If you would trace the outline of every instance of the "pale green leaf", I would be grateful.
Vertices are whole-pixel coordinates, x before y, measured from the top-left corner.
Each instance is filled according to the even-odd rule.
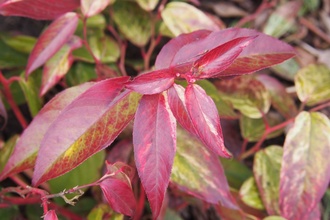
[[[251,177],[245,181],[241,187],[239,193],[241,200],[247,205],[253,208],[261,210],[264,210],[265,208],[261,199],[259,193],[256,183],[253,177]]]
[[[157,5],[159,1],[160,0],[136,0],[140,7],[147,11],[151,11],[154,10]]]
[[[290,59],[285,61],[284,62],[271,67],[270,68],[279,76],[285,79],[290,81],[294,81],[294,78],[296,74],[300,68],[300,66],[297,61],[293,58]]]
[[[263,219],[264,220],[287,220],[287,219],[280,216],[269,216]]]

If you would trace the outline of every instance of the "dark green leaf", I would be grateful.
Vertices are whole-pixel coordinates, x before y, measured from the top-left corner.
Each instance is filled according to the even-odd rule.
[[[0,67],[1,69],[10,68],[24,67],[26,65],[28,56],[17,51],[13,49],[6,44],[2,41],[0,39]]]
[[[19,52],[26,53],[24,54],[29,54],[32,50],[37,40],[36,38],[30,36],[24,35],[8,36],[10,35],[1,35],[0,38],[9,46]]]
[[[245,180],[252,176],[253,174],[249,168],[247,166],[235,159],[227,160],[229,159],[220,158],[222,164],[229,184],[231,188],[239,189]]]
[[[73,86],[81,84],[85,82],[87,82],[93,79],[96,79],[97,77],[95,70],[95,66],[92,64],[90,64],[82,62],[77,62],[71,67],[70,71],[66,74],[65,78],[67,83],[69,86]]]

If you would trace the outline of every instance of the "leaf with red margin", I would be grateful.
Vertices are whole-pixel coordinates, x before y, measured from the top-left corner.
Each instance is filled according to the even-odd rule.
[[[176,76],[171,69],[161,69],[163,70],[158,70],[146,73],[138,76],[131,82],[126,85],[126,87],[132,90],[140,93],[149,95],[153,94],[160,93],[172,86],[174,82],[174,80]]]
[[[83,13],[85,17],[90,17],[95,15],[99,13],[103,10],[109,5],[111,0],[81,0],[81,7],[82,13]]]
[[[330,178],[330,161],[326,155],[330,155],[330,121],[328,117],[322,113],[316,112],[309,113],[307,112],[301,112],[296,118],[293,126],[288,133],[284,144],[284,148],[280,178],[280,210],[283,217],[292,220],[309,220],[311,214],[318,205],[328,186]]]
[[[177,133],[177,151],[174,160],[171,177],[171,184],[173,184],[183,191],[198,198],[210,203],[215,204],[221,203],[225,207],[233,209],[238,209],[235,199],[232,196],[230,192],[228,183],[223,168],[217,155],[207,149],[199,140],[178,126]]]
[[[58,51],[70,38],[73,34],[78,24],[78,14],[71,12],[69,12],[56,19],[42,34],[39,38],[32,51],[29,57],[28,62],[26,69],[26,76],[27,76],[36,69],[42,65]]]
[[[20,1],[14,0],[3,0],[0,4],[0,14],[4,16],[18,16],[27,17],[38,20],[52,20],[68,12],[72,11],[81,5],[79,0],[21,0]]]
[[[73,36],[54,56],[47,61],[43,69],[42,82],[41,87],[40,96],[42,96],[61,79],[69,70],[73,62],[73,57],[71,53],[74,49],[81,47],[82,43],[81,39],[75,36]]]
[[[38,185],[49,179],[54,178],[67,172],[80,164],[89,157],[103,149],[113,142],[113,141],[133,118],[140,95],[133,92],[125,92],[118,95],[127,77],[113,79],[105,80],[96,84],[76,99],[69,105],[62,112],[52,124],[43,138],[38,156],[32,181],[33,185]]]
[[[132,176],[130,178],[130,173],[134,171],[131,167],[127,165],[120,162],[118,162],[112,165],[108,164],[107,163],[107,167],[109,176],[100,182],[100,186],[107,201],[113,210],[120,213],[125,214],[123,215],[133,216],[136,206],[136,199],[135,199],[130,180]],[[126,173],[128,170],[129,174]]]
[[[168,105],[166,92],[161,94],[149,95],[144,95],[141,100],[137,111],[135,117],[133,132],[133,139],[135,160],[138,173],[148,198],[153,215],[153,219],[157,218],[160,212],[170,177],[176,149],[176,121]]]
[[[38,114],[24,131],[21,136],[16,145],[14,151],[1,174],[0,175],[0,180],[1,180],[9,176],[20,172],[27,169],[34,167],[38,151],[40,147],[41,141],[52,122],[56,119],[63,109],[82,93],[91,87],[95,83],[86,83],[78,86],[69,88],[58,94],[44,106]]]
[[[215,76],[223,71],[229,67],[239,55],[245,47],[249,45],[257,36],[252,36],[250,37],[240,37],[220,45],[213,49],[205,53],[204,55],[194,62],[192,69],[192,73],[194,77],[199,78],[210,78]]]
[[[185,94],[186,101],[185,99],[188,114],[197,132],[198,136],[207,147],[213,152],[223,157],[228,158],[232,157],[231,153],[225,148],[224,143],[220,121],[217,109],[213,101],[205,92],[200,86],[193,84],[189,84],[186,89]]]

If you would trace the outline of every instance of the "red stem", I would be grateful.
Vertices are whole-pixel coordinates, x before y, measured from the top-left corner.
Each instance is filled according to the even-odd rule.
[[[317,111],[326,107],[330,106],[330,101],[327,102],[322,104],[321,104],[309,110],[311,112]]]
[[[84,218],[76,214],[65,208],[60,206],[55,203],[51,202],[49,205],[50,209],[53,209],[58,212],[62,215],[68,219],[73,220],[83,220]]]
[[[9,87],[9,80],[6,79],[3,75],[1,71],[0,72],[0,82],[3,86],[3,92],[5,97],[7,101],[14,113],[16,117],[20,123],[24,130],[26,128],[28,124],[18,107],[15,102]]]

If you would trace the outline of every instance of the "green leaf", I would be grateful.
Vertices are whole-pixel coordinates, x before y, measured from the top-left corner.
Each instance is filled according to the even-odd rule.
[[[300,68],[300,66],[297,61],[293,58],[290,59],[285,61],[284,62],[271,67],[270,68],[279,76],[290,81],[294,81],[294,78],[296,74]]]
[[[253,208],[261,210],[264,210],[265,208],[262,201],[261,200],[257,186],[255,181],[253,177],[251,177],[245,181],[240,189],[239,194],[242,201],[247,205]]]
[[[96,79],[97,77],[95,70],[95,66],[92,64],[81,62],[76,62],[71,68],[65,77],[67,85],[71,87],[71,86],[75,86],[89,81],[93,79]]]
[[[253,168],[255,180],[257,184],[263,203],[269,215],[279,215],[280,213],[279,202],[278,204],[279,196],[280,172],[283,152],[283,148],[279,146],[272,145],[256,153],[255,155]]]
[[[323,197],[323,211],[324,209],[323,214],[323,219],[330,219],[330,189],[328,189]]]
[[[0,215],[2,219],[21,219],[19,207],[15,205],[11,205],[13,206],[10,206],[6,208],[0,208]]]
[[[147,11],[151,11],[154,10],[157,5],[159,1],[160,0],[136,0],[136,1],[139,5],[142,8]]]
[[[8,160],[12,153],[17,141],[18,137],[19,136],[15,135],[5,142],[4,146],[1,148],[0,149],[0,174]]]
[[[219,112],[220,117],[227,118],[237,118],[238,116],[235,112],[231,104],[227,101],[225,101],[222,99],[220,94],[216,87],[210,82],[206,80],[200,80],[196,82],[198,83],[197,84],[201,86],[210,97],[212,98],[216,105]]]
[[[27,62],[28,56],[17,51],[13,49],[6,44],[2,41],[0,39],[0,67],[1,69],[10,68],[25,67]]]
[[[130,41],[137,46],[145,46],[149,40],[151,35],[151,22],[152,18],[151,18],[149,13],[145,11],[141,8],[134,2],[122,1],[116,1],[113,6],[113,14],[112,18],[113,18],[121,33]]]
[[[263,135],[265,131],[265,124],[262,118],[256,119],[250,118],[243,115],[240,118],[240,127],[242,136],[249,141],[254,142],[260,140]],[[271,127],[279,124],[284,121],[283,120],[283,119],[278,113],[274,112],[270,112],[266,115],[266,119],[268,123]],[[267,139],[276,137],[282,134],[283,130],[284,129],[279,129],[267,135]]]
[[[99,204],[99,205],[92,209],[92,211],[88,214],[87,219],[88,220],[101,220],[106,219],[103,217],[108,216],[108,220],[122,220],[124,219],[124,215],[123,214],[115,213],[108,204]]]
[[[23,92],[29,108],[30,112],[33,117],[36,116],[39,111],[42,107],[43,103],[43,101],[39,96],[39,91],[41,79],[41,71],[35,71],[35,73],[34,74],[29,76],[26,82],[25,78],[25,74],[24,71],[21,75],[21,79],[19,82],[19,84]]]
[[[319,65],[313,64],[301,69],[297,74],[295,78],[295,83],[298,97],[300,101],[305,102],[308,106],[312,106],[323,102],[330,99],[330,91],[329,87],[330,83],[330,70],[324,65]]]
[[[219,91],[222,99],[230,103],[244,115],[251,118],[262,118],[262,111],[265,115],[267,113],[270,107],[270,97],[269,93],[263,84],[251,75],[243,75],[245,76],[237,77],[232,79],[226,80],[219,80],[215,82],[215,84]]]
[[[19,52],[26,54],[30,54],[37,40],[36,38],[30,36],[24,35],[18,35],[14,36],[6,35],[1,35],[0,37],[3,41],[5,43],[12,48]]]
[[[171,2],[166,5],[165,9],[161,13],[162,19],[163,17],[164,22],[174,35],[177,36],[183,33],[189,33],[201,29],[213,30],[214,31],[219,30],[219,28],[212,19],[207,16],[204,12],[189,4],[184,2]]]

